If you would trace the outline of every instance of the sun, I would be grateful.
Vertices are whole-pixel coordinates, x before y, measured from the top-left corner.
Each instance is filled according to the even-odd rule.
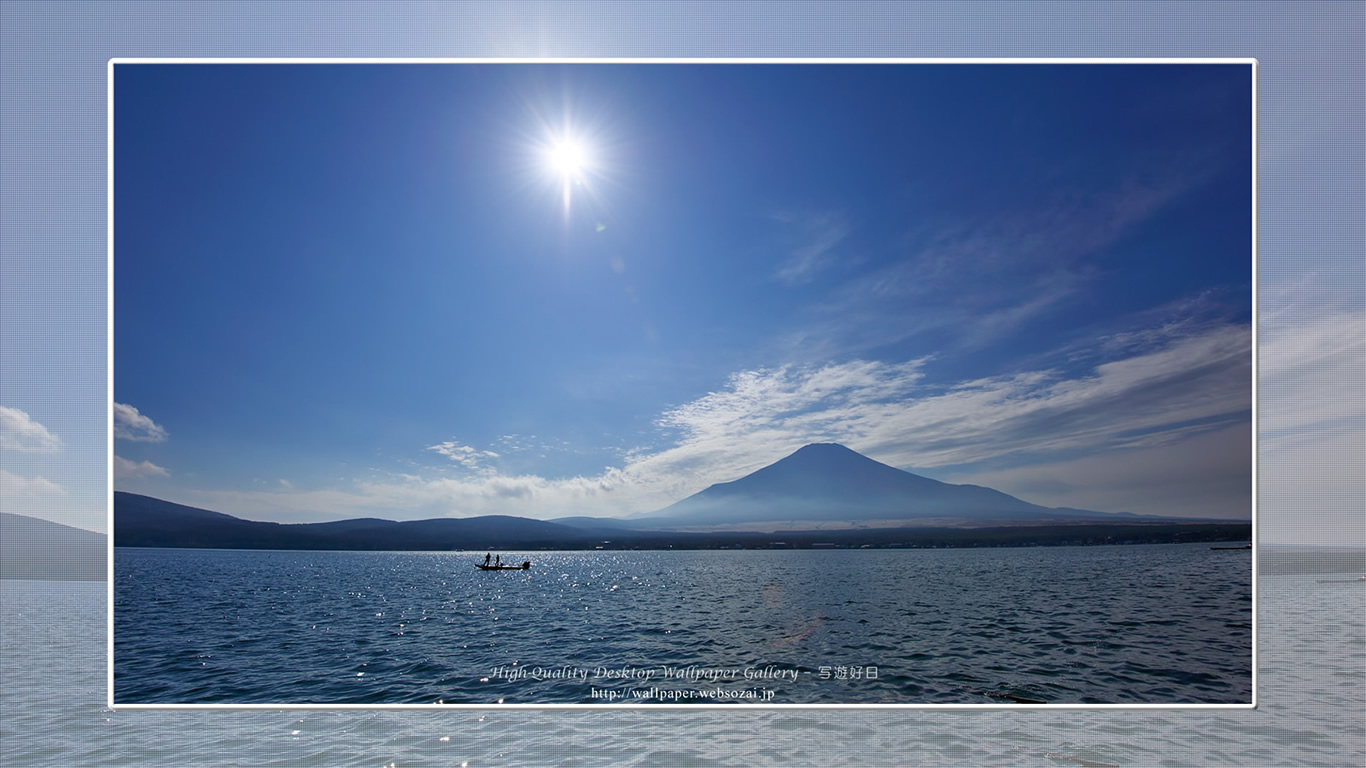
[[[571,199],[575,187],[586,188],[587,179],[593,172],[593,160],[586,144],[576,138],[568,136],[551,141],[545,148],[545,158],[550,172],[558,177],[562,190],[563,208],[567,216],[571,205]]]
[[[572,179],[580,177],[590,167],[590,159],[588,151],[581,142],[571,139],[566,139],[555,142],[549,149],[548,158],[552,170],[563,177]]]
[[[566,222],[570,221],[571,209],[583,211],[579,216],[600,218],[592,224],[600,225],[603,186],[614,182],[614,169],[619,160],[616,147],[610,136],[592,125],[575,125],[567,118],[559,124],[543,119],[539,121],[540,134],[529,138],[523,157],[529,181],[556,190],[561,201]]]

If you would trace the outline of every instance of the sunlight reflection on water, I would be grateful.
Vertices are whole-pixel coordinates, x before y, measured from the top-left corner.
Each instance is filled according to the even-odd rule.
[[[248,764],[266,766],[379,765],[787,765],[844,764],[853,759],[868,765],[1081,765],[1065,757],[1124,766],[1366,765],[1366,729],[1359,716],[1366,702],[1366,591],[1351,585],[1316,585],[1312,576],[1274,576],[1261,578],[1259,709],[1230,711],[865,711],[585,712],[451,711],[446,712],[112,711],[105,707],[104,583],[4,581],[0,613],[0,708],[3,715],[0,763],[7,766]]]
[[[1137,547],[957,550],[539,553],[535,569],[484,573],[450,553],[334,553],[119,550],[115,574],[115,679],[119,702],[142,703],[470,703],[498,701],[547,703],[749,701],[796,703],[1200,702],[1245,704],[1250,698],[1251,608],[1247,557],[1213,557],[1198,544]],[[579,669],[580,675],[542,674],[540,670]]]

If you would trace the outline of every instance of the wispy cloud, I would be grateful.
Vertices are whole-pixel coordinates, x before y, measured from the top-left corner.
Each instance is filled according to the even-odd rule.
[[[925,358],[897,363],[861,360],[818,366],[790,366],[735,372],[720,389],[663,412],[655,422],[667,438],[665,449],[628,451],[622,463],[592,475],[552,478],[532,474],[506,475],[487,469],[457,477],[413,473],[354,480],[351,490],[304,493],[275,492],[224,497],[235,504],[306,512],[317,520],[358,513],[408,517],[421,516],[496,514],[550,517],[578,514],[609,516],[658,509],[712,484],[737,479],[811,442],[838,441],[883,462],[909,469],[939,469],[965,476],[987,472],[1008,473],[1024,466],[1050,466],[1064,474],[1072,461],[1080,472],[1088,455],[1164,451],[1221,435],[1219,446],[1229,446],[1229,435],[1250,423],[1251,384],[1250,329],[1246,326],[1222,325],[1168,339],[1164,346],[1145,345],[1144,353],[1099,364],[1078,375],[1044,368],[948,384],[929,384],[926,374],[934,360]],[[468,459],[476,469],[487,452],[452,441],[427,448],[462,464]],[[1219,467],[1246,471],[1234,456]],[[1170,512],[1150,505],[1134,512]],[[1237,485],[1221,475],[1215,482]]]
[[[37,497],[59,495],[65,495],[66,491],[62,486],[41,476],[31,477],[24,477],[0,468],[0,496],[9,497],[19,500],[32,500]]]
[[[767,463],[763,457],[819,440],[846,440],[850,437],[848,419],[853,414],[909,401],[922,377],[927,358],[900,363],[857,360],[845,363],[803,367],[791,366],[733,373],[725,388],[667,411],[656,421],[660,427],[679,432],[678,445],[661,456],[721,452],[723,463],[744,465],[751,462]]]
[[[938,478],[948,482],[977,484],[1001,490],[1042,505],[1103,511],[1213,518],[1248,519],[1252,512],[1251,423],[1245,420],[1235,423],[1160,433],[1161,440],[1135,442],[1115,450],[1009,468],[951,472]]]
[[[932,333],[947,337],[956,348],[985,348],[1024,332],[1030,322],[1080,297],[1100,274],[1095,266],[1100,254],[1207,178],[1209,172],[1172,172],[1150,179],[1129,178],[1105,188],[1040,191],[1039,198],[1020,202],[1015,208],[982,210],[937,216],[933,225],[919,225],[906,233],[901,246],[906,256],[837,286],[817,309],[812,326],[794,332],[793,344],[827,357],[834,350],[858,353]]]
[[[1219,292],[1209,290],[1184,296],[1111,321],[1121,329],[1102,334],[1097,339],[1080,342],[1059,354],[1067,354],[1078,360],[1106,358],[1111,359],[1148,353],[1168,346],[1179,339],[1200,334],[1215,326],[1230,323],[1232,317],[1251,308],[1245,306],[1242,297],[1237,297],[1235,305]]]
[[[800,244],[791,247],[775,276],[779,281],[791,285],[809,282],[833,265],[838,255],[838,248],[849,235],[849,226],[845,215],[839,212],[822,212],[807,215],[785,214],[773,217],[790,227]]]
[[[123,478],[169,477],[169,471],[149,461],[134,462],[115,455],[113,460],[115,477]]]
[[[15,408],[0,406],[0,449],[31,453],[51,453],[59,451],[62,445],[61,440],[40,423],[32,419],[25,411]]]
[[[1261,426],[1264,436],[1273,444],[1310,435],[1321,438],[1344,429],[1360,431],[1366,423],[1366,398],[1362,394],[1366,376],[1366,312],[1342,307],[1319,307],[1280,303],[1262,311],[1261,335],[1262,349],[1259,362],[1263,400]]]
[[[682,428],[685,433],[677,451],[737,443],[742,453],[762,455],[816,439],[832,439],[900,466],[942,467],[1065,451],[1108,450],[1131,442],[1139,435],[1191,429],[1191,423],[1226,421],[1229,417],[1250,418],[1251,388],[1250,329],[1244,326],[1222,326],[1146,354],[1102,364],[1083,376],[1067,377],[1054,370],[1027,371],[932,388],[921,381],[922,360],[899,365],[860,361],[814,369],[783,369],[736,374],[727,389],[671,411],[660,421],[663,426]]]
[[[1091,508],[1142,513],[1240,516],[1247,514],[1250,500],[1251,329],[1244,325],[1214,323],[1144,340],[1139,353],[1106,361],[1078,374],[1046,368],[934,386],[925,375],[933,360],[919,360],[897,365],[864,361],[813,368],[792,367],[735,374],[726,388],[668,412],[659,424],[681,431],[676,445],[659,453],[634,459],[626,475],[658,475],[691,480],[687,493],[751,472],[810,441],[838,441],[884,462],[912,470],[940,469],[965,482],[1001,481],[1008,488],[1030,492],[1040,486],[1020,482],[1039,469],[1042,484],[1055,477],[1071,477],[1077,487],[1068,493],[1049,494],[1038,500],[1079,506],[1098,501],[1111,502]],[[1110,487],[1139,488],[1161,476],[1177,455],[1193,462],[1204,445],[1206,475],[1186,470],[1184,502],[1176,504],[1178,494],[1104,494],[1102,485],[1071,474],[1105,467]]]
[[[142,414],[134,406],[118,403],[113,403],[114,437],[135,442],[164,442],[168,436],[166,430],[148,417]]]
[[[426,448],[448,458],[453,462],[467,469],[474,471],[492,471],[487,465],[487,460],[499,458],[499,454],[488,450],[479,450],[473,447],[453,441],[446,441]]]
[[[1366,522],[1361,513],[1366,490],[1366,392],[1366,314],[1360,293],[1344,292],[1339,285],[1305,282],[1262,291],[1259,367],[1259,474],[1262,508],[1274,512],[1265,516],[1264,536],[1269,540],[1287,543],[1361,542],[1366,535]]]
[[[608,469],[598,476],[549,479],[534,475],[500,475],[488,473],[459,478],[425,476],[406,473],[353,481],[348,489],[245,491],[218,491],[194,492],[181,501],[252,519],[291,521],[322,521],[361,516],[373,516],[390,519],[417,519],[439,517],[462,517],[497,514],[544,518],[581,514],[610,516],[638,510],[630,501],[639,498],[639,488],[631,488],[622,469]]]

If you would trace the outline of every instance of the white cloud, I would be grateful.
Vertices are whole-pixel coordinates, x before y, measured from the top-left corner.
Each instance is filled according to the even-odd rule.
[[[712,482],[733,479],[766,464],[810,442],[827,441],[850,442],[858,436],[851,433],[849,421],[854,415],[908,401],[921,381],[926,358],[895,364],[859,360],[816,367],[786,367],[733,373],[726,387],[664,413],[658,421],[659,426],[681,433],[677,446],[656,454],[638,458],[631,466],[638,470],[649,467],[652,473],[676,473],[681,477],[714,478]],[[728,470],[735,474],[731,477],[718,476]]]
[[[480,472],[492,471],[486,466],[487,460],[499,458],[499,454],[492,451],[478,449],[452,441],[448,441],[435,445],[426,448],[448,458],[453,462],[467,469]]]
[[[52,453],[58,451],[62,445],[61,440],[50,432],[44,425],[35,421],[23,410],[0,405],[0,449],[36,453]]]
[[[128,478],[169,477],[169,472],[164,468],[156,465],[149,461],[134,462],[115,455],[113,462],[115,477]]]
[[[66,491],[62,486],[43,477],[24,477],[0,468],[0,496],[9,497],[21,500],[31,500],[43,496],[66,495]]]
[[[815,440],[835,440],[893,465],[932,468],[1066,452],[1108,450],[1130,443],[1140,436],[1189,429],[1192,422],[1225,422],[1232,417],[1249,418],[1251,389],[1250,329],[1225,325],[1173,343],[1165,349],[1101,365],[1081,378],[1066,378],[1056,371],[1040,370],[962,382],[952,387],[933,389],[922,383],[923,360],[897,365],[859,361],[813,369],[786,368],[735,374],[726,389],[675,409],[663,417],[660,424],[683,430],[683,440],[663,455],[727,453],[724,463],[745,465]]]
[[[1366,342],[1366,313],[1343,310],[1330,311],[1308,317],[1298,316],[1289,308],[1263,313],[1259,374],[1263,408],[1260,427],[1270,443],[1291,439],[1301,439],[1309,432],[1321,436],[1344,428],[1360,432],[1366,422]]]
[[[146,416],[139,413],[138,409],[130,405],[115,403],[113,407],[114,437],[136,442],[163,442],[168,438],[165,429]]]
[[[221,511],[254,510],[277,519],[328,519],[360,515],[402,518],[504,514],[544,518],[571,515],[613,516],[661,508],[714,483],[733,480],[770,463],[811,442],[837,441],[887,464],[914,469],[939,468],[960,473],[1006,472],[1023,465],[1042,466],[1055,473],[1091,467],[1080,459],[1089,454],[1158,456],[1177,447],[1188,457],[1194,441],[1222,436],[1221,447],[1250,420],[1250,329],[1244,326],[1212,326],[1192,335],[1169,337],[1164,347],[1145,342],[1143,354],[1098,365],[1077,377],[1046,368],[934,387],[926,381],[927,358],[897,363],[857,360],[820,366],[792,366],[736,372],[720,389],[664,412],[655,423],[672,437],[666,449],[625,451],[623,462],[593,475],[549,478],[533,474],[502,475],[483,462],[497,455],[452,440],[427,448],[474,472],[461,477],[390,475],[352,481],[350,490],[300,493],[264,492],[220,496]],[[1171,514],[1168,497],[1156,493],[1144,501],[1138,494],[1122,511]],[[1133,463],[1128,485],[1116,478],[1115,485],[1142,489],[1161,464],[1154,459]],[[1246,464],[1221,455],[1209,486],[1237,484],[1224,475],[1246,471]],[[1115,462],[1106,471],[1123,472],[1124,462]]]
[[[600,476],[550,479],[532,475],[477,475],[464,478],[426,478],[409,474],[354,482],[348,490],[293,491],[202,492],[180,501],[250,519],[289,522],[334,520],[355,517],[378,517],[388,519],[418,519],[450,516],[505,515],[544,518],[582,514],[611,517],[640,509],[630,501],[638,497],[638,489],[631,489],[621,469],[607,469]]]
[[[1264,292],[1259,353],[1259,472],[1261,509],[1268,511],[1262,531],[1266,540],[1292,544],[1366,542],[1366,475],[1361,468],[1366,465],[1366,317],[1359,294],[1342,300],[1342,292],[1331,286],[1298,285]]]

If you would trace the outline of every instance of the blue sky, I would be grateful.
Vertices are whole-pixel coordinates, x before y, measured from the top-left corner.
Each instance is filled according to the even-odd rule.
[[[258,519],[300,521],[371,515],[400,519],[497,513],[542,517],[642,513],[758,468],[812,441],[838,441],[888,464],[949,481],[990,485],[1038,503],[1143,513],[1248,518],[1251,501],[1251,74],[1248,65],[117,65],[115,70],[114,303],[115,487]],[[548,161],[549,148],[568,137],[589,157],[570,181]]]

